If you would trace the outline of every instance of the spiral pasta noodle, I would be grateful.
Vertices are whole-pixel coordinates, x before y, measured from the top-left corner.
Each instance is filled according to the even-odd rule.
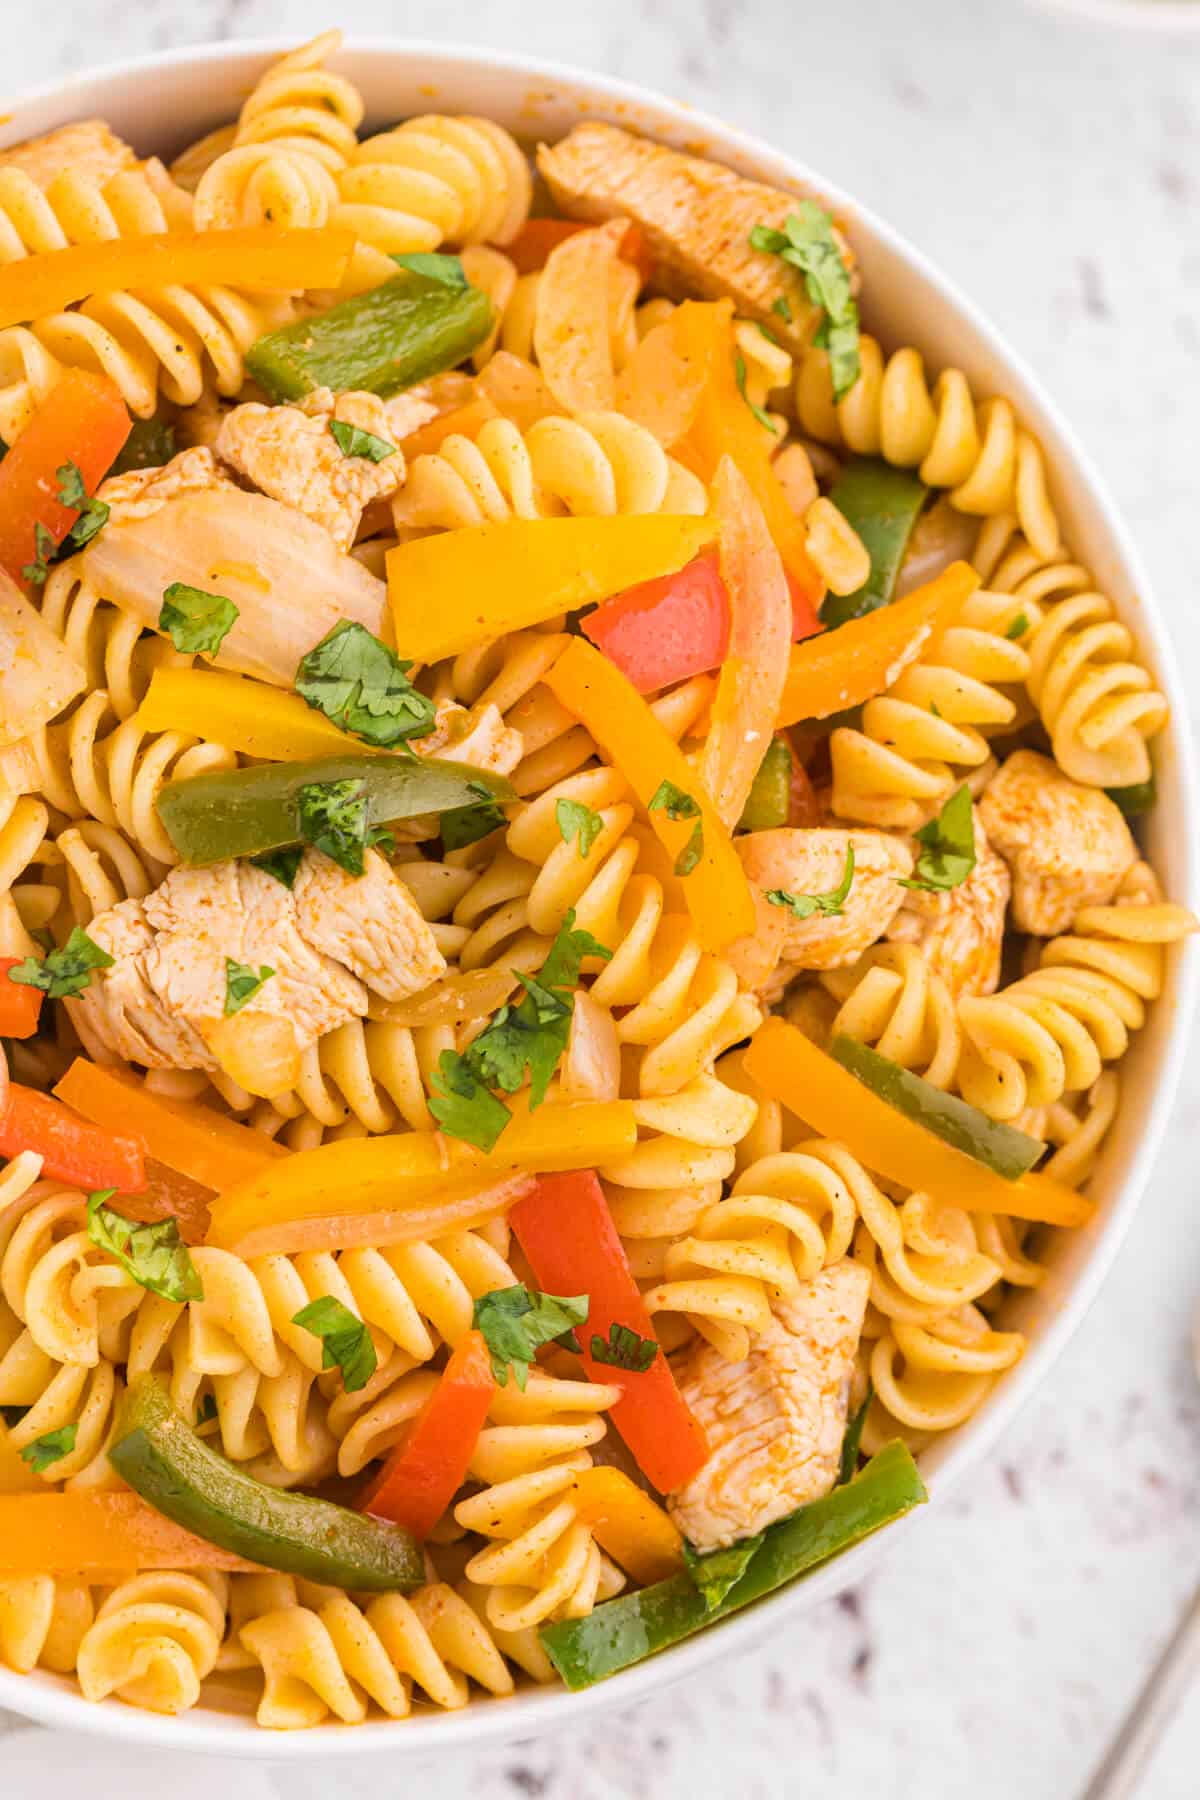
[[[183,1573],[156,1572],[138,1575],[116,1587],[103,1601],[79,1644],[75,1667],[83,1697],[95,1703],[114,1693],[129,1703],[159,1713],[175,1715],[197,1704],[202,1683],[215,1666],[226,1619],[223,1601],[201,1577]]]

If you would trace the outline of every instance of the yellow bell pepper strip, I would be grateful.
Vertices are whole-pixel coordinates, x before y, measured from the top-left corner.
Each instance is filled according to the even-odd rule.
[[[1095,1206],[1071,1188],[1046,1175],[1027,1174],[1018,1180],[1006,1179],[889,1105],[792,1025],[771,1016],[756,1034],[743,1057],[744,1072],[820,1134],[844,1143],[867,1168],[914,1191],[923,1191],[965,1210],[998,1213],[1059,1226],[1079,1226],[1090,1220]]]
[[[699,857],[680,883],[689,912],[704,948],[714,952],[755,929],[754,900],[730,836],[691,764],[626,677],[593,646],[576,637],[544,679],[561,704],[587,727],[628,782],[642,805],[648,808],[665,782],[695,803],[702,840]],[[648,811],[650,824],[670,855],[678,857],[695,838],[694,815],[672,819],[664,805]]]
[[[770,741],[787,671],[792,622],[791,601],[781,558],[768,532],[762,509],[732,457],[721,458],[712,487],[718,524],[721,573],[730,599],[731,621],[727,655],[722,665],[700,767],[703,783],[728,831],[736,826],[751,791],[766,744]]]
[[[259,227],[219,231],[160,233],[78,245],[27,257],[0,268],[0,329],[51,313],[59,312],[95,293],[117,290],[144,290],[179,285],[228,285],[242,288],[276,290],[338,287],[354,246],[353,233],[336,229],[278,229]]]
[[[508,521],[437,533],[399,545],[387,554],[388,587],[399,654],[418,661],[432,661],[457,653],[485,639],[536,624],[682,567],[716,534],[711,519],[658,513],[653,515]]]
[[[101,1067],[83,1058],[76,1058],[57,1084],[54,1094],[78,1113],[98,1124],[119,1120],[124,1131],[144,1144],[146,1155],[211,1190],[221,1192],[288,1158],[290,1152],[264,1135],[207,1108],[175,1101],[147,1090],[143,1082],[126,1071]]]
[[[223,1192],[214,1204],[208,1243],[247,1255],[259,1255],[269,1227],[272,1245],[282,1226],[309,1219],[413,1211],[472,1195],[507,1173],[550,1173],[602,1165],[632,1151],[637,1141],[636,1119],[630,1101],[546,1103],[531,1116],[518,1095],[511,1100],[512,1120],[490,1155],[437,1132],[418,1132],[339,1141],[287,1156],[275,1165]]]
[[[297,761],[336,755],[351,749],[369,752],[372,747],[351,739],[297,695],[242,675],[211,669],[160,668],[156,670],[136,715],[137,724],[145,732],[181,731],[255,759]]]
[[[672,451],[710,483],[722,456],[731,456],[759,502],[790,579],[798,593],[813,606],[819,606],[826,586],[807,551],[804,522],[793,510],[771,464],[771,441],[738,388],[732,301],[724,300],[713,303],[687,301],[678,307],[672,321],[685,362],[707,368],[707,379],[695,418],[686,435]]]
[[[86,1488],[50,1493],[40,1481],[38,1493],[0,1494],[0,1577],[79,1574],[85,1576],[116,1570],[176,1570],[199,1569],[258,1572],[260,1566],[203,1539],[169,1520],[135,1493]]]
[[[932,635],[949,623],[979,583],[979,575],[965,563],[957,561],[930,582],[893,603],[793,647],[776,725],[781,728],[806,720],[823,718],[860,704],[885,690],[921,651]]]
[[[682,1535],[665,1510],[624,1472],[612,1466],[597,1466],[576,1473],[572,1495],[579,1521],[590,1526],[601,1547],[639,1584],[648,1585],[671,1577],[684,1569]]]

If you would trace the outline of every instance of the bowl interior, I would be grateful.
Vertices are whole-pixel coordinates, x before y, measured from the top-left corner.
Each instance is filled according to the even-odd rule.
[[[1136,555],[1086,458],[1029,373],[977,311],[900,238],[821,175],[685,107],[621,84],[519,59],[430,45],[358,40],[335,63],[363,92],[370,129],[430,110],[486,114],[529,142],[558,137],[584,116],[606,119],[700,154],[711,154],[746,174],[825,199],[846,225],[861,262],[864,322],[886,345],[915,344],[933,369],[961,367],[977,394],[1004,393],[1044,445],[1064,537],[1119,608],[1172,703],[1175,725],[1156,750],[1160,800],[1144,831],[1145,845],[1172,897],[1195,906],[1200,893],[1190,822],[1195,818],[1186,715],[1162,623],[1150,601]],[[530,1690],[503,1704],[474,1702],[464,1714],[418,1716],[404,1725],[329,1726],[281,1736],[256,1731],[251,1718],[207,1706],[171,1721],[114,1703],[90,1708],[67,1681],[47,1674],[19,1677],[0,1667],[0,1704],[42,1719],[137,1742],[276,1757],[351,1750],[427,1755],[437,1747],[528,1735],[615,1702],[628,1702],[771,1629],[773,1622],[853,1583],[883,1541],[898,1551],[907,1523],[721,1627],[582,1695]],[[1008,1317],[1031,1335],[1030,1351],[971,1422],[931,1451],[922,1462],[935,1497],[992,1444],[1003,1425],[1036,1385],[1089,1304],[1128,1224],[1165,1124],[1194,997],[1198,957],[1189,950],[1177,954],[1170,984],[1123,1066],[1123,1105],[1091,1185],[1101,1214],[1085,1231],[1060,1234],[1051,1247],[1046,1285],[1012,1304]],[[170,155],[233,115],[267,63],[291,44],[213,45],[173,52],[4,102],[0,147],[81,116],[103,115],[144,154]]]

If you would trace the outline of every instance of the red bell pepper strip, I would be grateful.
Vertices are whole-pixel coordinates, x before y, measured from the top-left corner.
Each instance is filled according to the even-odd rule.
[[[57,546],[78,518],[78,510],[62,503],[57,470],[69,462],[76,464],[88,495],[94,492],[123,446],[131,428],[131,419],[118,389],[113,381],[85,369],[66,370],[0,464],[0,565],[15,579],[21,579],[23,568],[37,560],[37,524],[47,530]]]
[[[391,1453],[382,1470],[358,1502],[359,1510],[401,1524],[420,1540],[427,1537],[444,1514],[467,1476],[468,1465],[496,1389],[488,1348],[480,1331],[470,1330],[453,1350],[434,1392],[415,1421],[405,1440]]]
[[[16,1083],[10,1083],[6,1108],[0,1116],[0,1155],[11,1158],[28,1149],[42,1156],[44,1174],[89,1191],[111,1187],[131,1194],[147,1187],[141,1141],[116,1135],[82,1119],[52,1097]]]
[[[660,1492],[670,1492],[694,1476],[710,1454],[703,1429],[687,1407],[661,1350],[643,1373],[594,1360],[589,1347],[594,1334],[607,1342],[613,1325],[625,1326],[645,1339],[654,1339],[653,1326],[632,1274],[597,1176],[591,1171],[539,1177],[534,1193],[514,1206],[509,1220],[544,1292],[589,1294],[587,1326],[580,1328],[584,1366],[591,1380],[619,1385],[624,1392],[609,1414],[645,1475]]]
[[[43,995],[38,989],[12,982],[8,978],[9,971],[26,959],[10,956],[0,957],[0,1036],[22,1040],[33,1035],[37,1029]]]
[[[641,693],[649,693],[716,668],[726,659],[732,612],[716,549],[702,553],[675,573],[635,585],[598,606],[581,621],[582,633],[613,662]],[[792,641],[797,642],[824,629],[814,607],[789,575],[793,622]]]

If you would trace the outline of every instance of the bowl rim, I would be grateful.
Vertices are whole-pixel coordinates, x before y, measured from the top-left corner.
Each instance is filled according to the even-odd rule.
[[[771,1628],[857,1583],[886,1548],[892,1551],[923,1525],[920,1510],[708,1631],[579,1693],[554,1687],[526,1689],[506,1704],[477,1698],[454,1715],[422,1710],[403,1721],[373,1720],[349,1728],[335,1723],[286,1734],[260,1730],[246,1717],[160,1716],[114,1701],[94,1706],[76,1692],[0,1666],[0,1704],[33,1721],[136,1745],[280,1762],[339,1753],[420,1757],[556,1732],[615,1707],[633,1705],[705,1666],[763,1639]],[[977,304],[892,225],[809,164],[712,115],[633,82],[552,60],[449,41],[347,33],[338,53],[454,63],[461,69],[565,86],[573,93],[649,114],[648,131],[660,120],[703,139],[710,153],[776,169],[801,190],[822,195],[940,295],[1027,391],[1054,431],[1096,514],[1110,534],[1126,587],[1138,595],[1159,680],[1171,705],[1173,784],[1181,820],[1198,818],[1196,757],[1178,658],[1172,655],[1170,634],[1138,551],[1102,477],[1043,383]],[[1125,1178],[1115,1188],[1098,1237],[1058,1311],[970,1423],[959,1429],[937,1472],[925,1523],[931,1525],[950,1489],[985,1458],[1042,1381],[1090,1309],[1143,1198],[1181,1077],[1200,980],[1200,945],[1191,939],[1175,958],[1170,994],[1172,1004],[1141,1138]],[[22,109],[44,101],[64,102],[98,81],[167,74],[186,65],[235,63],[281,56],[296,47],[293,33],[179,46],[100,64],[0,99],[5,124]],[[1178,898],[1194,908],[1200,905],[1200,834],[1186,832]]]

